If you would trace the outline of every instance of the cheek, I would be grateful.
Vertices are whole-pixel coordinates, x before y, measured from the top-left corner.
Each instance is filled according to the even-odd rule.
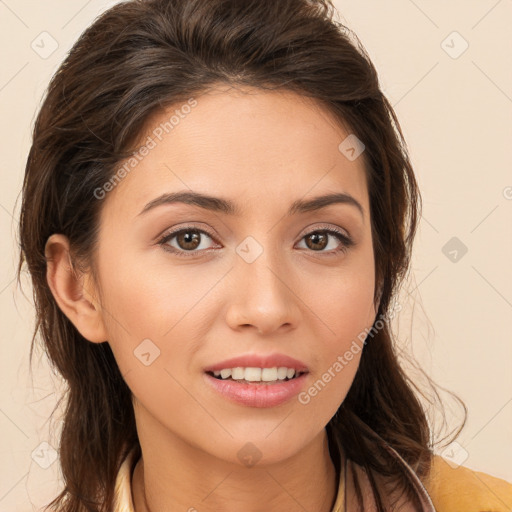
[[[129,250],[118,265],[118,258],[108,258],[108,251],[104,252],[103,266],[101,272],[104,312],[103,318],[107,327],[108,339],[117,361],[123,375],[133,370],[145,369],[147,363],[152,368],[170,369],[173,373],[188,374],[193,356],[207,334],[209,317],[206,308],[209,293],[214,290],[219,278],[219,272],[203,272],[200,277],[189,269],[186,273],[181,267],[174,268],[160,258],[156,263],[140,254],[128,257]],[[148,376],[151,386],[155,377]],[[163,373],[164,380],[169,376]]]
[[[105,316],[108,326],[109,342],[122,375],[137,401],[137,405],[150,412],[151,416],[161,419],[162,423],[173,429],[182,424],[186,425],[182,433],[183,437],[187,437],[187,430],[193,425],[204,425],[206,413],[192,396],[196,396],[193,390],[191,395],[189,388],[191,362],[199,340],[204,339],[201,322],[197,322],[197,315],[201,308],[201,299],[214,284],[213,278],[196,283],[191,287],[191,281],[178,272],[160,271],[156,268],[136,268],[136,262],[125,259],[119,270],[104,277],[107,312]],[[182,422],[174,412],[187,410],[187,420]],[[200,437],[201,429],[197,428],[196,436]]]
[[[344,267],[337,269],[323,275],[319,274],[320,279],[313,280],[315,286],[310,286],[304,291],[313,310],[318,316],[320,321],[325,325],[327,334],[322,339],[325,353],[335,353],[346,350],[353,340],[358,338],[363,331],[372,325],[375,318],[376,312],[373,301],[374,297],[375,280],[373,264],[373,257],[366,251],[362,253],[354,254]]]
[[[188,287],[185,279],[177,272],[169,272],[169,266],[163,268],[161,264],[156,265],[152,256],[121,240],[126,237],[113,235],[109,237],[105,235],[106,240],[100,252],[100,272],[106,312],[106,321],[116,333],[120,330],[123,337],[130,337],[134,339],[151,337],[160,338],[165,331],[171,328],[176,317],[188,306],[194,295],[193,290]],[[157,252],[151,249],[151,254]]]
[[[317,346],[318,361],[317,368],[309,387],[303,395],[299,397],[299,402],[308,407],[312,415],[318,414],[324,417],[334,414],[350,389],[361,359],[365,339],[375,319],[376,311],[373,303],[374,287],[373,261],[369,257],[367,262],[362,261],[343,272],[337,272],[335,276],[317,281],[315,286],[308,290],[308,303],[313,305],[313,311],[318,316],[316,337],[319,341]]]

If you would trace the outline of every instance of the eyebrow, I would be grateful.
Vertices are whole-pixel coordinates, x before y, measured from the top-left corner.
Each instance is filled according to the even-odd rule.
[[[146,213],[150,210],[164,204],[182,203],[197,206],[212,211],[236,216],[240,216],[242,212],[240,208],[233,202],[229,200],[192,191],[179,191],[181,192],[165,193],[149,202],[138,215],[139,216]],[[300,213],[304,213],[318,210],[333,204],[347,204],[356,207],[360,212],[364,220],[364,210],[361,204],[351,195],[344,193],[332,193],[306,200],[300,199],[293,202],[288,211],[288,216]]]

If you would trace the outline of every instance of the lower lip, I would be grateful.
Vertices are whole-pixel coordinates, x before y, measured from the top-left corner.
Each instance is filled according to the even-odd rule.
[[[304,385],[308,373],[305,373],[296,378],[286,381],[282,381],[270,384],[251,384],[234,380],[220,380],[206,373],[204,373],[207,382],[218,392],[228,399],[239,404],[251,407],[263,408],[274,407],[283,404],[299,394]]]

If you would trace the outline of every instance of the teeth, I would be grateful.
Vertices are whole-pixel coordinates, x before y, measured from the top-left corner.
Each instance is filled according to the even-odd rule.
[[[235,380],[242,380],[246,377],[244,377],[245,372],[244,368],[238,367],[232,369],[232,378]]]
[[[261,374],[261,380],[264,381],[276,381],[278,378],[278,372],[276,367],[272,368],[266,368],[262,369]]]
[[[242,367],[237,367],[233,368],[228,368],[213,372],[214,377],[220,377],[223,379],[227,379],[231,377],[234,380],[245,380],[251,382],[274,382],[280,380],[290,379],[296,376],[296,369],[284,367],[263,368],[251,367],[244,368]]]
[[[222,369],[220,373],[220,377],[221,375],[222,379],[226,379],[230,377],[232,372],[232,370],[230,369]]]
[[[262,369],[260,368],[254,368],[250,367],[245,369],[245,374],[244,376],[245,380],[250,381],[261,381]]]
[[[286,378],[288,369],[285,367],[279,367],[277,370],[277,377],[279,380],[283,380]]]

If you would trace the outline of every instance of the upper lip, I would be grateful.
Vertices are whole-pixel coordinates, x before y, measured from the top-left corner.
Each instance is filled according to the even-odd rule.
[[[308,370],[307,366],[302,362],[289,356],[282,354],[259,355],[255,354],[247,354],[228,359],[212,365],[205,368],[204,371],[207,372],[219,371],[223,369],[242,367],[246,368],[249,367],[264,368],[283,367],[292,368],[299,372],[307,372]]]

